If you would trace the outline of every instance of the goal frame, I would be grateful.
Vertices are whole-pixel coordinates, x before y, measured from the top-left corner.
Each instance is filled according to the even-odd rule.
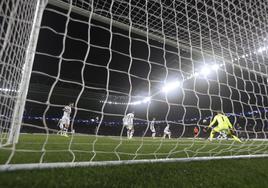
[[[47,0],[37,0],[36,5],[31,31],[29,40],[25,56],[25,61],[22,70],[22,75],[21,80],[18,87],[17,93],[16,100],[12,116],[12,119],[8,135],[7,143],[3,145],[17,144],[19,139],[20,131],[23,118],[23,116],[26,100],[27,95],[30,81],[32,68],[34,62],[35,52],[37,45],[40,28],[44,9],[47,2]],[[11,20],[8,26],[6,38],[10,34],[11,34],[9,31],[12,24],[12,20]],[[13,12],[15,11],[17,10],[13,10]]]
[[[35,54],[43,13],[47,4],[50,4],[61,8],[67,10],[71,7],[71,11],[87,17],[91,14],[93,19],[109,24],[113,23],[113,26],[129,31],[130,28],[133,33],[140,35],[147,36],[153,40],[164,43],[171,46],[178,48],[178,43],[174,41],[167,38],[164,39],[152,33],[148,33],[140,29],[133,27],[129,28],[129,25],[113,20],[112,21],[105,17],[80,8],[59,0],[37,0],[36,8],[31,31],[29,42],[26,51],[25,61],[20,84],[17,92],[18,92],[14,109],[12,119],[10,130],[7,143],[8,145],[12,144],[14,145],[18,143],[20,132],[23,116],[24,109],[29,86],[31,75]],[[185,158],[155,159],[133,160],[120,161],[82,162],[68,162],[48,163],[26,164],[14,164],[0,165],[0,171],[27,170],[37,169],[56,168],[76,167],[97,166],[105,166],[130,164],[151,163],[164,163],[177,162],[200,161],[213,160],[226,159],[249,158],[257,158],[268,157],[268,154],[255,154],[253,155],[222,156],[201,157]],[[242,69],[246,68],[233,63],[231,59],[226,59],[223,57],[212,53],[202,49],[202,53],[222,59],[227,63],[229,63]],[[189,50],[200,53],[200,49],[193,46],[188,46],[180,43],[179,47],[186,50]],[[259,72],[255,74],[265,75]]]
[[[153,159],[131,160],[109,161],[100,161],[78,162],[62,162],[48,163],[44,163],[18,164],[4,165],[0,165],[0,172],[6,171],[27,170],[45,169],[60,168],[71,168],[88,167],[109,166],[124,165],[143,164],[164,163],[185,162],[201,161],[216,160],[220,160],[241,159],[260,158],[264,158],[268,157],[268,154],[260,154],[256,155],[247,155],[225,156],[203,157],[180,158],[175,158],[157,159]]]

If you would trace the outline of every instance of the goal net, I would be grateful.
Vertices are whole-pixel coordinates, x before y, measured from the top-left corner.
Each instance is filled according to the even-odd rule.
[[[0,3],[0,56],[1,60],[0,69],[1,73],[0,90],[0,154],[1,170],[27,168],[115,164],[159,161],[186,160],[205,160],[221,158],[260,157],[267,155],[268,105],[268,49],[267,10],[268,4],[267,0],[245,1],[232,0],[182,1],[156,0],[118,0],[106,1],[60,0],[18,1],[9,0]],[[223,113],[233,126],[230,136],[228,131],[217,131],[220,124],[219,119],[212,125],[212,121],[218,112]],[[215,132],[211,138],[211,131]]]

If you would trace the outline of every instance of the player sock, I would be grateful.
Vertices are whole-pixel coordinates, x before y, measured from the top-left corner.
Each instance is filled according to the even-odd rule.
[[[127,137],[129,140],[130,136],[130,131],[128,129],[127,133]]]
[[[63,135],[65,136],[69,136],[67,135],[68,129],[67,128],[64,128]]]
[[[232,134],[233,139],[241,143],[243,142],[237,137],[233,135]]]
[[[132,138],[134,133],[134,131],[132,129],[130,133],[130,138]]]
[[[210,133],[209,140],[212,141],[213,136],[214,138],[215,133],[213,133],[213,131]]]

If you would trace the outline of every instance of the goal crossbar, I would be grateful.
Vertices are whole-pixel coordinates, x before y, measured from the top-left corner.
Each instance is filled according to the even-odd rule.
[[[154,159],[149,159],[135,160],[109,161],[105,161],[77,162],[66,162],[46,163],[42,163],[20,164],[16,164],[0,165],[0,172],[5,171],[27,170],[47,169],[58,168],[69,168],[86,167],[90,167],[111,166],[123,165],[144,164],[162,163],[183,162],[187,162],[202,161],[215,160],[242,159],[259,158],[263,158],[268,157],[268,154],[259,154],[255,155],[244,155],[228,156],[224,156],[202,157],[180,158],[176,158]]]

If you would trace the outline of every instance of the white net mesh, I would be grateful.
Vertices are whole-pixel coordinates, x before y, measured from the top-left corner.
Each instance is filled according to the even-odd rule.
[[[2,148],[2,164],[95,161],[110,161],[169,158],[183,158],[267,154],[267,131],[268,127],[267,66],[268,36],[267,20],[268,4],[266,0],[243,2],[237,0],[227,1],[210,0],[206,1],[167,1],[149,0],[130,1],[116,0],[110,1],[50,0],[44,10],[27,97],[19,143]],[[10,1],[11,5],[1,3],[1,47],[1,71],[7,75],[17,75],[23,64],[23,54],[20,64],[15,64],[11,57],[17,57],[25,52],[26,47],[17,49],[7,38],[10,19],[15,17],[11,12],[15,10],[14,2]],[[17,83],[13,84],[12,78],[3,77],[1,96],[1,137],[4,144],[15,104],[12,97],[16,92],[5,88],[16,90],[20,79],[16,76]],[[241,139],[241,144],[223,134],[215,134],[216,141],[208,142],[210,131],[205,130],[218,110],[224,112],[234,126],[236,136]],[[66,130],[58,131],[61,125],[66,125],[62,110],[69,102],[73,102],[68,137],[64,137]],[[12,32],[11,38],[18,33],[15,41],[27,43],[27,38],[32,27],[22,26]],[[26,17],[20,18],[22,23],[32,23],[34,8],[31,13],[31,4],[24,3],[25,8],[20,11]],[[133,126],[128,129],[129,119],[124,127],[122,119],[129,113],[134,113]],[[14,70],[6,70],[13,66]],[[10,44],[10,51],[6,46]]]
[[[19,104],[21,92],[19,92],[20,83],[22,82],[24,73],[25,73],[24,68],[27,67],[27,63],[24,62],[27,57],[26,53],[29,42],[30,37],[33,24],[34,15],[36,8],[36,1],[19,2],[15,1],[8,0],[10,1],[1,1],[0,6],[0,62],[0,130],[0,146],[4,145],[8,142],[8,138],[10,134],[11,128],[14,124],[14,123],[19,121],[21,125],[21,121],[17,119],[15,109],[16,104]]]

